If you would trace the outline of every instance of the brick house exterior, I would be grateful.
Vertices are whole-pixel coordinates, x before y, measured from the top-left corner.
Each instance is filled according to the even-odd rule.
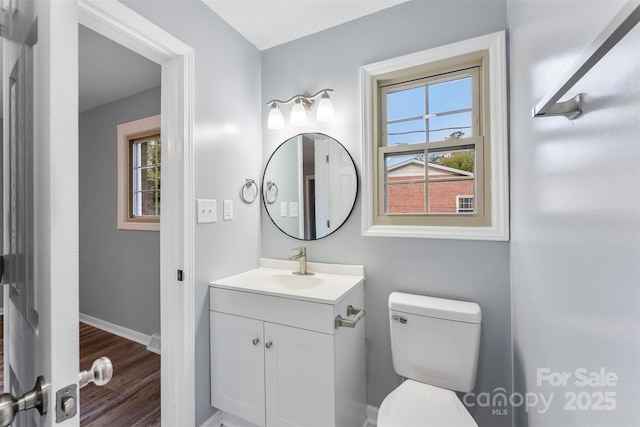
[[[432,163],[427,164],[429,185],[429,213],[448,213],[465,212],[464,201],[469,202],[474,196],[474,174],[469,172]],[[425,162],[416,159],[412,159],[389,167],[387,174],[387,213],[425,213],[424,173],[425,167]],[[464,203],[458,202],[461,197]],[[406,183],[398,183],[403,181],[411,181]],[[420,180],[424,182],[411,182]]]

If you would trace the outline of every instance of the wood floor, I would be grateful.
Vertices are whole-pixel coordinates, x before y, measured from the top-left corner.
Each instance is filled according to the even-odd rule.
[[[101,387],[90,384],[80,391],[81,414],[79,419],[83,427],[160,426],[160,356],[150,352],[144,346],[82,323],[80,323],[80,370],[89,370],[94,360],[102,356],[109,356],[114,366],[114,375],[109,383]],[[3,358],[2,326],[3,316],[0,316],[0,358]],[[0,383],[3,387],[2,369],[0,369]]]

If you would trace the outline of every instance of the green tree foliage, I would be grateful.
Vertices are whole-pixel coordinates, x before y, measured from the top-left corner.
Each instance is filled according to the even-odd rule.
[[[449,153],[441,152],[429,152],[427,156],[428,163],[436,164],[473,173],[474,165],[474,155],[473,151],[465,150],[463,151],[454,151]],[[450,138],[459,139],[464,135],[464,131],[454,131],[450,135],[444,139],[452,139]],[[426,160],[424,154],[418,154],[413,158],[420,161]]]
[[[457,139],[461,138],[464,134],[464,132],[462,131],[456,131],[454,132],[453,132],[447,137],[444,139],[450,139],[452,138]]]
[[[442,157],[438,162],[440,165],[469,172],[473,172],[474,164],[474,152],[466,150],[464,151],[455,151],[448,155]],[[459,131],[452,132],[446,139],[458,139],[465,135],[463,131],[457,130]]]
[[[457,151],[453,152],[448,156],[444,157],[440,160],[438,164],[448,167],[466,171],[469,172],[473,172],[474,164],[474,155],[472,151],[464,150],[466,151]]]

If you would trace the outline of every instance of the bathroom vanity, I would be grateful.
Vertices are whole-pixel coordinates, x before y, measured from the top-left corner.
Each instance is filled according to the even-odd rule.
[[[259,426],[363,426],[366,416],[364,306],[364,266],[308,263],[308,271],[315,274],[306,276],[292,274],[298,269],[298,262],[261,259],[259,268],[212,282],[210,286],[211,400],[212,406]]]

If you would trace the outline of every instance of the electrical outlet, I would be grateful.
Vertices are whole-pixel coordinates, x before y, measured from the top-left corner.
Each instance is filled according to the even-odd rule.
[[[281,209],[280,213],[281,217],[287,217],[287,202],[281,202],[281,206],[280,204]]]
[[[209,199],[197,199],[197,223],[213,223],[217,222],[217,201]]]

